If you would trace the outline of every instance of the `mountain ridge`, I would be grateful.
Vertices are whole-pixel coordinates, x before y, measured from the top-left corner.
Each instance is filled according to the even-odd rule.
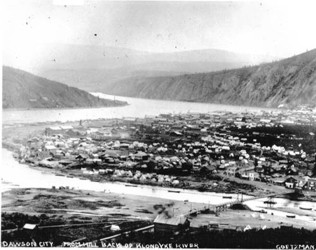
[[[138,77],[130,78],[119,81],[107,86],[105,93],[110,94],[153,99],[177,100],[182,101],[193,101],[225,104],[254,106],[275,107],[279,106],[280,104],[293,105],[307,104],[316,105],[316,49],[308,52],[275,62],[262,64],[255,66],[239,68],[239,69],[224,70],[210,73],[205,73],[187,74],[175,76],[147,77]]]
[[[46,79],[27,72],[22,70],[6,66],[3,66],[2,70],[3,76],[3,84],[2,103],[3,109],[19,109],[42,108],[68,108],[91,107],[98,107],[119,106],[127,104],[123,102],[104,99],[96,97],[82,90],[57,82]]]
[[[155,76],[174,75],[188,73],[208,72],[241,67],[247,65],[252,65],[263,62],[274,60],[271,56],[263,55],[254,55],[239,53],[217,49],[189,50],[173,52],[152,52],[136,50],[125,48],[112,47],[97,45],[84,45],[48,44],[44,45],[33,46],[28,49],[17,48],[10,51],[4,51],[3,60],[5,64],[26,70],[40,76],[88,91],[103,91],[102,86],[110,84],[116,81],[128,78],[132,76],[146,76],[150,75]]]

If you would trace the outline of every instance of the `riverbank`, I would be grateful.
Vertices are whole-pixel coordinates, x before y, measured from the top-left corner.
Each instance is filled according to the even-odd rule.
[[[188,144],[187,148],[191,151],[193,143],[185,143],[174,137],[174,142],[164,141],[177,149],[171,148],[169,153],[160,152],[156,152],[158,157],[166,159],[165,162],[160,163],[156,161],[157,157],[152,157],[152,161],[136,161],[132,159],[133,166],[123,166],[125,162],[121,160],[120,156],[127,157],[132,153],[138,152],[136,149],[124,149],[112,150],[114,145],[106,145],[107,141],[116,140],[124,136],[125,145],[132,144],[140,140],[142,144],[149,143],[154,144],[160,138],[144,139],[148,134],[143,135],[128,128],[124,123],[125,120],[111,119],[99,119],[97,120],[85,120],[74,122],[48,122],[29,124],[3,125],[3,146],[14,151],[19,151],[21,147],[29,144],[34,145],[33,155],[38,154],[37,150],[44,147],[29,141],[33,139],[39,140],[46,137],[47,128],[52,127],[70,127],[74,128],[71,139],[78,140],[85,136],[85,141],[90,138],[88,134],[89,130],[101,127],[107,127],[107,131],[120,130],[123,128],[123,132],[119,132],[115,135],[109,136],[101,140],[97,136],[93,142],[94,151],[98,146],[98,157],[102,164],[88,164],[87,162],[69,158],[72,164],[66,167],[60,167],[49,169],[43,167],[39,167],[41,161],[44,157],[29,157],[25,160],[27,164],[48,173],[63,176],[75,177],[98,182],[122,182],[143,185],[158,186],[174,188],[222,193],[243,193],[249,195],[258,196],[269,195],[273,193],[277,195],[293,192],[282,186],[273,185],[265,181],[251,180],[246,180],[233,176],[226,171],[219,171],[222,167],[225,169],[229,167],[236,168],[236,156],[228,158],[228,153],[223,154],[209,150],[204,158],[208,161],[202,165],[201,156],[195,150],[200,151],[205,145],[198,144],[192,153],[187,153],[179,152],[175,144],[181,142],[178,146],[183,149]],[[133,172],[138,171],[147,178],[138,178],[124,176],[95,173],[101,169],[105,171],[119,169],[129,175]],[[157,181],[158,176],[161,172],[167,178],[175,178],[177,185],[173,182]],[[199,170],[192,173],[192,170],[185,172],[181,165],[174,165],[184,163],[190,169],[197,162]],[[129,126],[136,124],[142,129],[144,120],[134,121],[127,120]],[[254,163],[242,160],[239,164],[243,168],[252,167]],[[149,164],[154,165],[160,165],[159,168],[168,169],[173,168],[174,170],[167,171],[150,169]],[[309,197],[299,197],[299,200],[304,200],[315,201],[316,197],[307,196]],[[69,137],[68,133],[61,129],[55,132],[62,136]],[[257,152],[253,152],[255,160],[259,159]],[[104,163],[104,160],[110,160],[116,164]],[[176,162],[170,162],[171,158],[176,155]],[[197,157],[198,163],[195,158],[191,160],[187,158]],[[250,136],[249,141],[255,140]],[[188,142],[195,142],[191,138]],[[144,152],[148,149],[140,149]],[[222,160],[227,156],[228,160]],[[90,173],[84,173],[83,169]],[[65,140],[60,141],[63,145]],[[164,155],[171,157],[167,159]],[[246,157],[247,154],[239,157]],[[45,156],[49,158],[49,153]],[[77,154],[81,157],[78,150]],[[239,151],[235,149],[234,153]],[[89,159],[93,162],[95,159]],[[211,160],[209,156],[213,156]]]
[[[12,152],[6,151],[11,158],[11,162],[6,159],[6,166],[11,170],[4,179],[14,181],[22,186],[40,186],[49,188],[20,188],[16,186],[2,194],[2,205],[3,217],[8,218],[8,222],[14,222],[18,218],[24,218],[22,223],[45,223],[45,225],[66,225],[53,229],[49,229],[50,234],[42,233],[48,229],[43,229],[39,235],[44,236],[44,240],[52,240],[56,245],[60,245],[64,241],[69,242],[80,238],[85,242],[117,233],[108,229],[114,224],[122,229],[139,227],[152,223],[158,214],[163,212],[173,216],[178,216],[192,210],[228,201],[219,193],[208,193],[179,189],[171,189],[180,193],[168,192],[168,188],[164,188],[141,185],[127,185],[123,183],[102,183],[83,180],[76,177],[70,178],[55,175],[52,169],[44,169],[48,171],[40,171],[41,168],[18,164],[12,157]],[[254,211],[229,209],[218,214],[210,213],[189,217],[192,230],[198,230],[208,226],[210,222],[217,225],[221,228],[228,228],[232,229],[249,227],[259,229],[265,227],[277,228],[281,226],[300,228],[304,227],[309,230],[315,229],[315,222],[308,218],[298,216],[294,219],[285,217],[288,212],[283,211],[276,213],[283,209],[270,210],[266,213],[256,212],[261,205],[265,211],[265,205],[262,201],[252,206]],[[10,234],[3,234],[2,240],[10,240]],[[232,200],[236,199],[236,194],[231,194]],[[14,239],[20,239],[13,233]],[[14,174],[19,173],[19,178]],[[301,204],[305,206],[311,205]]]
[[[172,208],[176,207],[181,210],[176,213],[182,213],[187,212],[187,209],[191,207],[198,208],[203,206],[203,204],[186,202],[187,208],[183,208],[183,201],[174,201],[166,199],[136,195],[127,195],[115,193],[104,192],[100,192],[89,190],[80,190],[69,188],[47,188],[16,188],[2,193],[2,212],[10,213],[14,212],[38,215],[42,214],[51,215],[62,215],[66,218],[70,218],[75,215],[80,217],[89,215],[90,219],[105,216],[110,216],[112,221],[135,219],[153,221],[160,210],[159,208],[165,208],[167,212],[172,212]]]
[[[265,192],[256,189],[252,184],[238,184],[240,183],[231,184],[226,181],[221,181],[221,178],[204,178],[198,177],[198,181],[194,176],[177,176],[181,183],[175,187],[188,190],[195,190],[222,193],[230,193],[243,192],[244,194],[255,195],[259,195]],[[61,125],[61,122],[42,122],[44,123],[26,124],[6,125],[3,129],[3,139],[2,146],[13,152],[18,152],[21,146],[26,145],[29,138],[43,136],[44,130],[48,127]],[[43,167],[39,167],[36,163],[26,162],[30,167],[50,174],[73,177],[100,182],[122,182],[134,184],[153,186],[169,187],[172,188],[174,187],[171,183],[161,183],[146,181],[141,181],[133,179],[129,179],[120,177],[115,177],[103,175],[84,175],[79,169],[59,168],[50,169]],[[93,127],[103,125],[108,123],[110,125],[115,122],[115,120],[107,119],[101,119],[97,120],[89,120],[81,121],[81,123],[88,127]],[[79,124],[79,122],[68,122],[66,123],[62,123],[63,126],[75,126]]]
[[[131,184],[131,186],[136,185],[134,186],[157,187],[168,188],[182,191],[188,190],[197,191],[201,193],[208,192],[216,193],[221,194],[235,194],[239,192],[243,193],[244,195],[257,196],[261,196],[267,194],[271,194],[271,190],[257,189],[252,185],[246,183],[230,182],[226,180],[222,181],[220,179],[212,181],[208,178],[198,178],[198,182],[194,177],[190,176],[183,176],[178,178],[181,182],[181,184],[175,186],[170,183],[160,183],[148,181],[144,180],[144,181],[137,180],[130,178],[119,177],[115,177],[104,175],[84,175],[80,169],[71,169],[51,168],[41,167],[33,163],[23,163],[32,169],[33,169],[46,175],[54,175],[57,177],[65,177],[70,179],[75,178],[89,181],[102,184],[111,183],[117,183],[125,185]],[[18,146],[13,144],[5,144],[4,142],[3,146],[12,152],[13,155],[14,150],[18,149]],[[18,159],[14,159],[17,163],[18,163]]]
[[[116,183],[128,186],[130,184],[133,186],[155,187],[159,188],[160,187],[178,190],[177,192],[188,190],[197,191],[201,193],[208,192],[231,195],[231,194],[242,193],[246,196],[256,196],[258,197],[268,195],[275,193],[276,197],[290,199],[296,201],[316,201],[316,197],[311,195],[303,196],[297,196],[293,193],[291,196],[291,191],[283,187],[268,185],[266,183],[249,181],[231,177],[229,178],[221,177],[225,180],[220,181],[218,180],[214,182],[217,186],[212,186],[210,180],[206,178],[204,179],[199,178],[199,182],[194,181],[189,177],[182,177],[186,182],[190,182],[190,185],[173,187],[174,186],[159,183],[155,183],[148,181],[140,181],[133,179],[107,176],[83,175],[80,170],[75,170],[71,171],[57,168],[53,169],[37,166],[32,163],[27,163],[27,166],[45,175],[53,175],[57,177],[63,177],[71,179],[76,178],[81,180],[85,180],[102,184],[111,183]],[[9,146],[5,144],[3,145],[13,154],[14,150],[19,148],[17,145]],[[244,189],[241,187],[248,187],[249,189]],[[18,163],[18,159],[14,159]],[[235,183],[232,186],[231,183]],[[200,188],[203,187],[203,190]]]
[[[72,110],[74,111],[79,110],[83,110],[81,109],[87,110],[92,109],[90,110],[96,109],[113,108],[117,108],[124,107],[130,105],[130,104],[124,101],[111,101],[114,102],[108,105],[87,106],[73,107],[40,107],[20,108],[3,108],[3,112],[9,112],[7,113],[14,112],[33,111],[61,111]]]
[[[123,107],[131,104],[127,103],[129,102],[121,101],[117,101],[119,100],[115,101],[114,105],[106,106],[97,106],[93,107],[89,106],[83,107],[62,107],[58,108],[54,107],[50,108],[48,107],[30,108],[4,108],[3,110],[4,112],[17,111],[28,111],[45,110],[49,110],[54,111],[54,110],[58,111],[69,110],[90,109],[98,109],[116,107]]]
[[[2,193],[2,241],[9,241],[13,237],[18,241],[23,233],[21,229],[25,223],[36,224],[38,228],[35,238],[44,241],[52,241],[56,247],[64,242],[69,242],[80,239],[85,243],[112,235],[128,229],[137,228],[152,224],[156,216],[163,213],[171,217],[176,217],[193,209],[203,208],[209,204],[185,201],[181,201],[137,195],[102,192],[87,190],[78,190],[69,188],[53,188],[49,189],[41,188],[18,188]],[[190,224],[190,231],[202,230],[210,225],[218,225],[218,229],[241,229],[245,228],[258,230],[262,229],[285,227],[304,228],[308,230],[315,230],[314,222],[304,220],[287,218],[273,213],[259,213],[247,209],[235,208],[216,214],[211,211],[193,216],[189,216]],[[21,228],[15,232],[16,228]]]
[[[75,121],[91,119],[105,118],[109,119],[127,117],[142,117],[156,115],[163,113],[176,113],[199,112],[207,113],[210,112],[222,111],[243,112],[247,111],[252,112],[259,112],[261,109],[249,107],[245,107],[198,103],[193,103],[173,101],[147,100],[115,96],[116,100],[121,101],[127,101],[130,105],[122,107],[116,107],[89,109],[44,110],[4,111],[2,117],[3,124],[28,123],[32,123],[44,121],[61,121],[65,122],[70,121]],[[91,93],[102,98],[114,99],[114,96],[107,95],[100,93]]]
[[[198,203],[205,203],[209,205],[225,203],[237,199],[238,194],[231,194],[203,192],[192,190],[176,188],[169,188],[146,185],[129,184],[122,182],[94,182],[73,177],[73,178],[55,175],[54,170],[46,168],[46,171],[40,171],[38,167],[34,167],[32,168],[26,165],[20,164],[13,158],[11,152],[3,149],[3,158],[6,162],[7,171],[3,171],[2,180],[2,191],[18,188],[25,187],[52,188],[54,185],[56,189],[57,187],[67,188],[78,190],[83,189],[87,189],[90,191],[100,191],[110,193],[129,195],[141,194],[143,196],[152,198],[153,197],[166,199],[176,201],[182,201]],[[302,201],[298,202],[286,199],[282,199],[281,205],[288,206],[288,204],[292,204],[292,206],[312,207],[316,210],[315,203],[307,201],[305,202]],[[265,199],[263,197],[261,203],[254,204],[254,210],[261,210],[256,206],[267,207],[264,203]],[[244,194],[244,200],[250,197]],[[19,176],[15,174],[19,172]],[[24,178],[24,176],[28,176],[28,178]],[[253,203],[256,201],[251,201],[249,202]],[[36,182],[32,181],[36,179]],[[224,198],[229,197],[230,199]]]

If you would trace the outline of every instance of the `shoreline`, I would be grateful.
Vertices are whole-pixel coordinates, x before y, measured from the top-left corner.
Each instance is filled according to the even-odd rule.
[[[142,183],[141,181],[131,180],[127,180],[123,178],[115,178],[111,177],[98,181],[94,180],[92,175],[90,179],[88,175],[83,175],[85,174],[80,175],[76,173],[66,173],[65,170],[59,168],[53,169],[34,165],[34,163],[20,163],[19,160],[14,157],[15,150],[17,150],[17,145],[12,145],[11,148],[7,145],[3,145],[3,148],[8,150],[12,155],[13,158],[17,163],[26,165],[32,169],[37,171],[55,175],[56,176],[61,176],[69,178],[75,178],[83,180],[88,180],[95,183],[117,183],[126,185],[127,184],[143,186],[149,188],[155,187],[159,188],[168,189],[172,189],[176,190],[179,189],[184,191],[188,190],[189,191],[195,191],[201,193],[227,194],[231,195],[232,194],[237,194],[233,192],[227,192],[224,190],[208,190],[202,191],[198,190],[198,187],[191,186],[174,187],[156,183],[149,183],[151,182]],[[241,193],[245,195],[254,196],[256,195],[245,190]],[[73,177],[67,177],[71,175]],[[203,185],[203,183],[200,184]]]
[[[209,193],[217,195],[219,194],[226,195],[236,195],[236,192],[227,192],[224,190],[209,190],[201,191],[196,187],[185,186],[183,187],[176,187],[168,186],[161,184],[150,183],[150,182],[143,183],[139,181],[132,180],[127,180],[123,178],[115,178],[110,177],[99,181],[94,180],[92,175],[90,179],[88,175],[80,175],[72,173],[66,173],[65,170],[59,169],[52,169],[39,166],[36,166],[31,163],[20,163],[14,156],[14,151],[6,147],[3,148],[7,150],[12,154],[13,159],[19,164],[24,164],[30,168],[39,172],[56,176],[60,176],[71,179],[74,178],[89,181],[93,183],[105,184],[108,183],[123,185],[128,186],[128,185],[133,186],[148,188],[148,189],[152,188],[156,188],[166,190],[171,189],[169,190],[174,190],[182,191],[186,192],[187,191],[191,191],[196,192],[202,194],[207,194]],[[275,193],[275,198],[281,198],[293,201],[304,202],[304,201],[309,202],[316,202],[316,200],[304,199],[297,199],[289,198],[287,194],[279,194]],[[251,192],[247,192],[247,190],[245,190],[240,193],[249,196],[251,196],[260,198],[260,196]]]
[[[35,155],[25,158],[29,167],[40,171],[47,172],[56,176],[61,175],[66,177],[70,176],[78,179],[89,180],[96,183],[113,183],[117,182],[135,184],[142,186],[158,187],[171,188],[169,189],[179,188],[183,190],[193,190],[200,193],[207,192],[227,194],[234,194],[241,193],[254,196],[261,197],[268,194],[273,194],[277,197],[300,201],[316,201],[314,196],[313,199],[306,197],[302,198],[279,195],[282,193],[294,192],[294,190],[265,183],[263,180],[259,182],[254,180],[250,181],[234,177],[223,176],[223,172],[208,176],[201,174],[201,167],[195,171],[185,172],[160,171],[161,167],[156,171],[150,170],[149,172],[141,169],[140,164],[138,167],[121,165],[119,166],[111,166],[104,161],[99,160],[100,164],[96,164],[92,165],[78,161],[72,158],[70,167],[59,167],[62,165],[55,165],[52,169],[46,168],[51,166],[37,166],[42,159]],[[11,151],[15,152],[20,150],[21,146],[25,145],[30,138],[44,135],[44,128],[53,124],[69,124],[73,125],[77,123],[76,121],[56,121],[48,121],[32,123],[19,123],[3,125],[5,134],[2,143],[3,147]],[[87,124],[78,127],[85,129],[102,124],[103,126],[110,127],[118,122],[116,118],[104,118],[95,119],[86,119],[80,120]],[[131,132],[131,136],[126,139],[129,143],[135,141],[142,140],[147,143],[155,142],[156,138],[150,134],[148,141]],[[177,184],[173,184],[170,180],[166,181],[162,180],[158,181],[157,175],[167,176],[177,180]],[[111,170],[122,170],[122,173],[114,175],[110,172],[98,171],[104,169],[111,168]],[[233,135],[240,133],[251,133],[248,131],[244,131],[239,128],[232,127]],[[139,176],[133,179],[133,175],[138,171],[146,177],[140,179]],[[116,140],[116,137],[112,135],[106,140]],[[169,147],[173,149],[172,153],[179,152],[179,150]],[[88,168],[87,172],[83,172],[81,168]],[[133,174],[126,174],[126,171],[133,171]],[[121,119],[122,125],[124,127],[124,119]],[[221,137],[213,136],[220,141]],[[223,139],[225,142],[227,145],[227,139]],[[249,136],[251,142],[253,137]],[[194,141],[194,139],[190,139],[189,142]],[[101,143],[96,142],[96,145],[100,144]],[[133,159],[132,162],[138,162]],[[198,135],[202,136],[203,132]],[[251,122],[257,122],[256,120]]]
[[[231,183],[233,191],[231,193],[220,186],[221,185],[226,186],[225,182],[222,180],[226,178],[221,177],[221,183],[217,189],[207,184],[212,180],[193,181],[194,179],[189,180],[185,178],[184,182],[190,183],[189,185],[181,186],[177,187],[186,190],[190,190],[199,191],[199,193],[208,192],[220,193],[227,194],[235,194],[238,192],[236,190],[242,189],[242,192],[247,195],[258,196],[268,193],[275,193],[277,197],[290,199],[284,195],[278,195],[276,190],[273,190],[273,187],[266,186],[261,183],[256,185],[256,182],[251,182],[240,180],[236,180],[236,178],[232,180],[230,178],[226,180],[225,179],[226,183]],[[21,123],[9,125],[9,124],[2,126],[13,127],[29,127],[27,130],[29,134],[32,129],[35,133],[41,131],[42,127],[55,124],[76,124],[76,121],[69,121],[65,122],[57,121],[53,122],[47,121],[46,122],[28,123],[27,124]],[[103,180],[101,182],[109,182],[113,183],[118,182],[134,184],[141,185],[145,185],[153,187],[158,187],[175,188],[173,186],[154,183],[144,182],[142,181],[128,180],[121,178],[114,179],[111,177],[106,178],[102,175]],[[65,173],[65,171],[58,169],[47,171],[48,168],[42,167],[32,166],[32,164],[26,164],[30,167],[42,171],[46,171],[55,175],[60,174],[66,176],[70,174],[79,178],[96,182],[100,182],[94,180],[93,176],[89,176],[82,174]],[[2,146],[12,152],[19,150],[22,143],[18,144],[11,140],[12,135],[8,134],[8,140],[2,140]],[[102,118],[97,119],[89,119],[81,120],[84,122],[88,122],[109,121],[114,119]],[[244,184],[254,187],[255,192],[250,191],[246,189],[248,187],[241,188]],[[316,201],[316,199],[310,199],[306,198],[302,199],[293,199],[299,201]],[[292,191],[284,188],[282,190],[290,192]],[[16,136],[16,131],[11,131],[15,134],[13,135]],[[25,136],[25,131],[20,137]],[[199,190],[199,187],[204,190],[203,191]],[[206,188],[202,186],[206,184]],[[176,177],[183,177],[176,175]]]
[[[204,194],[202,193],[224,194],[236,194],[236,193],[221,191],[201,191],[196,188],[192,187],[179,187],[165,186],[161,184],[148,183],[144,183],[133,181],[126,180],[125,182],[123,178],[121,178],[111,179],[111,177],[105,180],[100,181],[96,181],[86,175],[79,175],[71,173],[67,173],[63,172],[66,170],[58,169],[53,169],[34,165],[31,163],[21,163],[15,158],[13,154],[15,153],[14,151],[7,147],[2,147],[7,150],[11,153],[13,158],[16,162],[20,164],[25,165],[32,169],[45,174],[51,174],[56,176],[60,176],[68,178],[74,178],[83,180],[87,180],[96,183],[115,183],[125,185],[131,184],[131,186],[133,185],[142,186],[146,188],[150,188],[154,187],[166,189],[172,189],[176,190],[179,189],[184,191],[188,190],[189,191],[194,191]],[[242,194],[253,196],[253,194],[245,193]],[[25,187],[20,187],[23,188]]]
[[[165,208],[171,215],[177,210],[177,215],[186,214],[190,209],[201,209],[207,205],[206,203],[189,202],[178,200],[165,199],[161,197],[147,197],[140,194],[130,195],[87,190],[40,188],[19,188],[11,190],[2,193],[3,201],[3,213],[21,213],[31,215],[39,215],[45,213],[46,216],[63,216],[64,219],[74,219],[81,223],[85,219],[96,220],[106,217],[114,222],[128,220],[140,220],[152,223],[156,217],[160,212],[160,208]],[[217,216],[210,210],[209,212],[200,214],[191,218],[193,227],[198,227],[206,224],[210,221],[223,225],[230,223],[236,227],[250,225],[255,228],[259,224],[267,223],[268,227],[275,228],[284,225],[292,225],[296,228],[304,227],[308,230],[314,230],[313,222],[314,214],[306,215],[294,208],[289,209],[283,208],[268,209],[268,212],[263,214],[251,208],[244,210],[229,208],[225,213],[221,213]],[[299,217],[307,217],[311,219],[305,219],[299,218],[295,221],[291,218],[286,217],[286,214],[294,214]],[[56,202],[62,202],[62,208]],[[65,196],[68,200],[63,200]]]
[[[237,107],[246,108],[253,109],[251,108],[258,109],[262,109],[272,111],[283,111],[277,108],[279,107],[274,107],[256,106],[255,105],[251,106],[234,104],[227,104],[212,102],[208,102],[189,100],[184,100],[164,99],[147,98],[141,97],[125,96],[121,96],[113,94],[108,94],[100,92],[90,92],[88,93],[92,94],[96,96],[100,96],[97,94],[100,94],[110,96],[115,96],[119,98],[121,97],[124,98],[129,98],[145,100],[164,101],[177,102],[190,103],[205,104],[214,105],[218,105],[230,107]],[[287,110],[291,110],[289,107],[288,109],[284,109]],[[258,110],[258,112],[262,111],[263,110]]]
[[[52,108],[47,107],[43,108],[2,108],[3,113],[4,112],[9,111],[30,111],[43,110],[47,109],[48,110],[57,110],[55,111],[62,110],[68,110],[85,109],[93,109],[110,108],[114,107],[117,108],[132,105],[127,102],[119,101],[123,103],[118,105],[105,106],[87,107],[68,107],[58,108],[54,107]]]

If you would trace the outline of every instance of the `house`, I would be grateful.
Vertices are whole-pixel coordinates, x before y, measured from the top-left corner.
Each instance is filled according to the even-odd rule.
[[[30,239],[34,238],[35,234],[38,234],[38,226],[37,224],[33,224],[27,223],[23,226],[23,230],[26,235],[30,238],[32,238]]]
[[[53,145],[45,145],[44,149],[46,150],[44,151],[50,152],[54,154],[56,153],[57,148]]]
[[[228,167],[226,171],[227,175],[234,176],[235,176],[236,172],[238,169],[238,167],[234,166],[230,166],[232,167]]]
[[[248,176],[249,180],[253,181],[259,179],[259,174],[257,172],[253,171],[249,172],[248,171]]]
[[[287,167],[289,163],[288,160],[284,159],[278,161],[279,165],[279,166],[284,167],[282,166]]]
[[[297,186],[298,182],[299,181],[295,178],[291,176],[287,178],[286,179],[284,182],[285,187],[288,188],[293,189]]]
[[[138,161],[147,160],[149,159],[149,155],[141,151],[138,152],[138,153],[133,156],[136,158],[134,159]]]
[[[297,176],[295,178],[297,181],[296,188],[298,188],[302,189],[306,184],[309,178],[308,176],[301,177]]]
[[[79,160],[79,162],[83,162],[86,161],[87,158],[88,160],[89,156],[84,154],[80,154],[74,158],[77,160]]]
[[[118,225],[114,225],[114,224],[110,226],[110,230],[113,231],[120,231],[121,229]]]
[[[316,178],[309,178],[306,183],[304,187],[305,189],[310,190],[316,191]]]
[[[171,217],[164,213],[162,213],[157,216],[154,221],[154,228],[155,232],[172,232],[180,230],[180,229],[189,227],[190,223],[186,216],[182,216],[184,215],[177,216],[173,216]]]
[[[271,181],[276,185],[283,186],[286,184],[284,184],[285,182],[285,178],[281,177],[277,178],[275,178]]]
[[[253,170],[256,169],[252,166],[253,167],[249,167],[241,169],[238,171],[241,177],[242,178],[252,180],[252,181],[258,178],[259,178],[259,174]]]
[[[23,227],[23,229],[29,230],[33,230],[37,229],[37,225],[36,224],[32,224],[26,223]]]

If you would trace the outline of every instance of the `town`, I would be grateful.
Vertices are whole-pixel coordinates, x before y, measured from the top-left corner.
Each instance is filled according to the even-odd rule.
[[[295,235],[296,230],[315,229],[315,217],[312,203],[316,201],[316,143],[315,135],[316,131],[315,114],[306,110],[292,111],[270,111],[235,113],[229,112],[166,114],[141,118],[103,119],[61,123],[62,122],[33,124],[5,125],[6,135],[3,139],[3,146],[15,152],[14,157],[22,164],[27,164],[33,169],[70,180],[88,180],[97,184],[117,183],[124,192],[118,193],[109,189],[85,191],[69,184],[62,186],[57,183],[46,189],[23,189],[19,191],[12,190],[3,194],[4,205],[5,231],[4,238],[8,243],[11,238],[19,238],[18,231],[42,241],[47,240],[53,241],[55,246],[63,245],[63,240],[72,244],[91,244],[97,246],[115,242],[133,244],[153,243],[157,241],[168,244],[168,239],[178,238],[177,242],[184,243],[195,237],[202,237],[207,232],[213,234],[220,232],[224,235],[230,230],[236,233],[257,230],[259,239],[262,230],[270,229],[272,235],[285,230],[295,230],[288,232]],[[285,201],[301,202],[305,204],[295,208],[276,204]],[[144,196],[144,189],[151,193],[161,192],[160,196]],[[40,238],[44,230],[53,230],[49,237]],[[17,217],[22,229],[17,229],[11,225],[17,225]],[[78,231],[78,227],[89,227],[89,230]],[[34,203],[31,207],[28,201],[31,196]],[[40,217],[27,217],[35,212]],[[124,194],[127,189],[134,190],[128,193]],[[281,210],[283,215],[274,214]]]
[[[315,118],[309,112],[265,112],[258,114],[243,113],[239,114],[224,112],[209,114],[188,113],[184,114],[162,114],[156,117],[111,119],[110,120],[81,121],[76,125],[50,126],[36,136],[28,138],[19,149],[18,157],[21,162],[25,162],[42,167],[51,168],[68,175],[84,177],[97,181],[107,180],[185,188],[193,188],[203,191],[232,191],[219,184],[219,181],[225,179],[249,185],[250,189],[262,189],[260,183],[265,183],[269,186],[280,186],[291,189],[310,191],[316,191],[315,166],[316,153]],[[272,192],[274,188],[265,188]],[[206,178],[207,182],[202,181]]]

